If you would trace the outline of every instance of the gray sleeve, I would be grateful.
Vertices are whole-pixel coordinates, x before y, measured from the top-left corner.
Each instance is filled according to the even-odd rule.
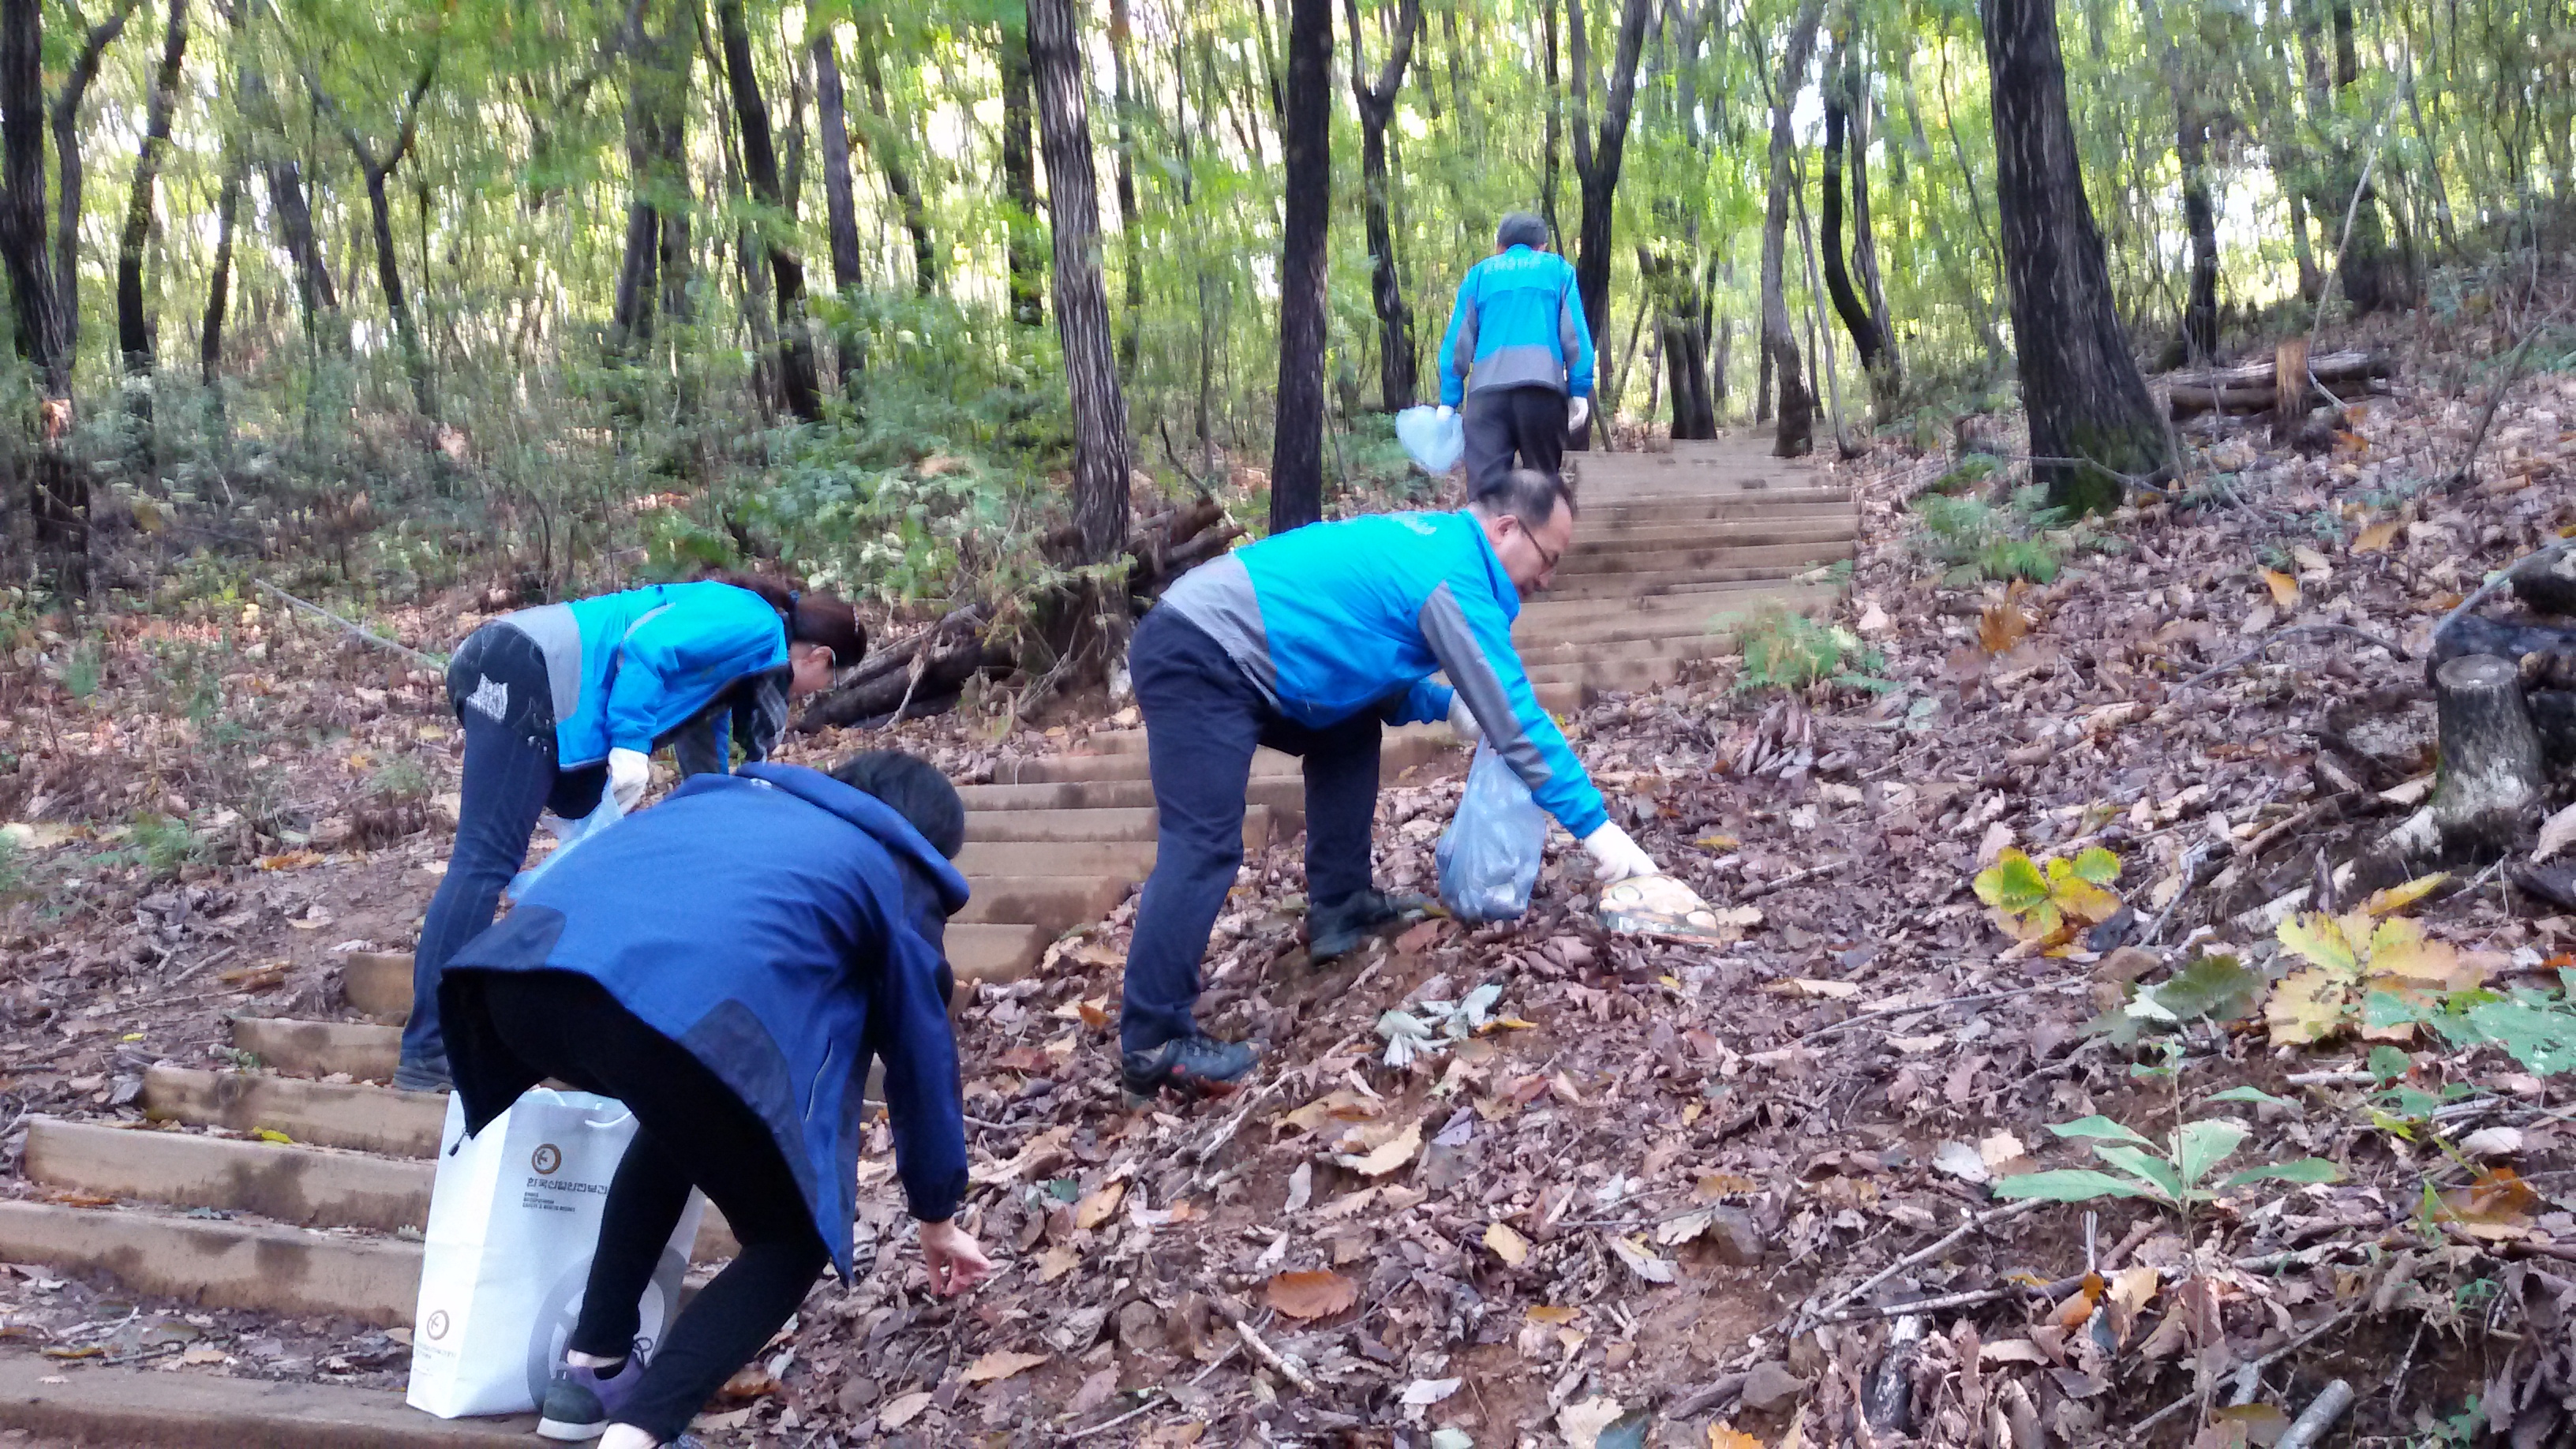
[[[1512,692],[1444,581],[1425,600],[1418,619],[1424,638],[1458,695],[1464,699],[1482,734],[1519,778],[1535,792],[1551,780],[1553,772],[1543,751],[1530,735],[1512,701]],[[1528,688],[1515,659],[1512,673],[1523,678],[1523,693]]]
[[[1462,303],[1463,313],[1456,342],[1452,352],[1450,370],[1464,383],[1470,380],[1476,352],[1480,321],[1480,307],[1476,301],[1470,300]]]
[[[1565,367],[1570,371],[1585,339],[1582,328],[1577,322],[1571,300],[1574,294],[1570,284],[1561,295],[1558,320],[1560,356]]]

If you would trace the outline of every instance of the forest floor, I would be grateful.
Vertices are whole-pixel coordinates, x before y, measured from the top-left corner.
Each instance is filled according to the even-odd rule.
[[[859,1282],[826,1283],[711,1431],[717,1443],[1216,1442],[1643,1443],[2085,1443],[2155,1421],[2165,1441],[2265,1445],[2336,1377],[2366,1391],[2341,1432],[2421,1443],[2487,1423],[2525,1443],[2565,1434],[2576,1383],[2576,1141],[2567,1082],[2440,1035],[2357,1042],[2358,1012],[2259,1001],[2296,962],[2254,912],[2399,819],[2433,744],[2421,659],[2431,625],[2485,574],[2576,526],[2576,377],[2538,369],[2512,386],[2464,489],[2446,491],[2510,338],[2468,325],[2396,335],[2401,375],[2303,453],[2241,419],[2187,428],[2198,464],[2177,495],[2039,542],[2066,555],[2052,583],[1962,579],[1909,502],[1956,461],[1886,447],[1840,470],[1861,500],[1864,542],[1833,649],[1875,688],[1742,691],[1743,659],[1587,709],[1568,731],[1632,834],[1736,923],[1726,946],[1650,944],[1599,930],[1580,853],[1560,836],[1525,920],[1470,930],[1435,918],[1320,971],[1305,958],[1296,843],[1253,860],[1211,947],[1204,1024],[1264,1049],[1250,1096],[1189,1111],[1125,1112],[1115,1087],[1116,979],[1134,904],[1062,942],[1030,980],[982,992],[960,1022],[979,1229],[1003,1271],[963,1302],[930,1298],[890,1191],[863,1192]],[[144,1066],[223,1059],[225,1013],[331,1015],[338,956],[407,946],[445,855],[456,736],[437,676],[262,604],[206,598],[20,638],[0,674],[4,890],[0,1069],[11,1114],[131,1115]],[[2322,1157],[2334,1181],[2254,1181],[2168,1205],[2142,1195],[2015,1207],[1993,1185],[2027,1170],[2104,1166],[2059,1128],[2099,1115],[2141,1133],[2160,1158],[2182,1124],[2186,1157],[2232,1145],[2217,1173]],[[2576,923],[2485,869],[2397,909],[2490,989],[2553,987]],[[2045,952],[2003,930],[1972,884],[2011,852],[2066,861],[2107,849],[2124,913]],[[400,1335],[196,1313],[225,1371],[399,1384]],[[1383,793],[1380,883],[1429,890],[1457,766]],[[965,781],[1073,738],[953,715],[883,731]],[[24,1267],[0,1273],[0,1336],[58,1337],[108,1297]],[[420,647],[445,647],[502,600],[461,595],[374,620]],[[2287,627],[2366,630],[2412,656],[2318,631],[2199,681]],[[1410,1062],[1388,1065],[1396,1010],[1431,1029]],[[820,760],[861,742],[842,731],[798,740],[789,757]],[[1448,1009],[1479,986],[1499,987],[1479,1026]],[[1994,503],[1979,525],[2028,534],[2027,515]],[[863,1172],[891,1176],[881,1125]]]

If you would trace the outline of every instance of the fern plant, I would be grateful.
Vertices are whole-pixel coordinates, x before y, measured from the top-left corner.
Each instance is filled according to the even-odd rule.
[[[1737,616],[1721,623],[1736,629],[1745,665],[1734,687],[1739,692],[1807,688],[1821,683],[1882,693],[1897,687],[1878,673],[1886,667],[1884,657],[1848,630],[1773,605],[1749,616]]]

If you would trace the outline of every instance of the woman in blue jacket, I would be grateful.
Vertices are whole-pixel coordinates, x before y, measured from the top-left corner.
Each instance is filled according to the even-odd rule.
[[[823,772],[767,763],[688,780],[655,808],[588,843],[451,961],[442,986],[466,1130],[476,1133],[546,1076],[623,1101],[639,1127],[609,1186],[578,1320],[541,1410],[540,1434],[627,1449],[682,1444],[690,1417],[777,1332],[829,1262],[851,1281],[857,1158],[869,1062],[880,1058],[900,1177],[934,1292],[961,1293],[990,1272],[988,1259],[953,1220],[968,1183],[955,1044],[946,1012],[943,925],[969,892],[950,862],[964,840],[964,815],[954,788],[917,757],[879,750]],[[673,1323],[647,1365],[631,1365],[641,1297],[695,1186],[721,1208],[742,1250]]]
[[[448,869],[425,915],[414,957],[415,997],[403,1037],[395,1086],[410,1090],[441,1090],[450,1079],[438,1007],[440,971],[455,951],[493,921],[501,893],[519,868],[543,811],[569,819],[591,814],[606,791],[627,811],[639,804],[650,778],[649,756],[660,744],[671,743],[683,776],[728,769],[731,739],[740,737],[749,760],[764,760],[785,727],[790,700],[827,687],[836,668],[859,662],[866,637],[846,602],[798,593],[773,580],[728,574],[688,583],[659,585],[519,611],[483,625],[459,647],[448,670],[448,689],[464,733],[463,780],[456,840]]]

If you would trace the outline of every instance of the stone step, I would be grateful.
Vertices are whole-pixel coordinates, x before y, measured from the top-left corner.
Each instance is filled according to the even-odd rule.
[[[364,1081],[388,1081],[399,1064],[400,1028],[365,1023],[246,1017],[233,1017],[230,1022],[233,1044],[273,1069],[317,1077],[343,1074]]]
[[[1708,656],[1696,654],[1657,656],[1608,656],[1587,661],[1533,665],[1528,669],[1535,687],[1543,689],[1551,685],[1580,687],[1587,699],[1604,691],[1638,691],[1662,687],[1680,678],[1685,664]]]
[[[200,1219],[138,1207],[87,1209],[33,1201],[0,1201],[0,1261],[45,1264],[64,1271],[109,1273],[128,1291],[218,1307],[299,1316],[333,1315],[380,1327],[408,1326],[418,1300],[420,1244],[262,1223]]]
[[[1585,624],[1655,612],[1701,609],[1713,598],[1730,607],[1758,607],[1765,598],[1820,586],[1789,583],[1780,578],[1713,581],[1694,598],[1677,599],[1645,594],[1568,597],[1551,592],[1524,604],[1515,628],[1516,641],[1564,624]]]
[[[161,1130],[129,1129],[36,1116],[29,1118],[24,1170],[28,1179],[67,1190],[161,1204],[249,1213],[281,1225],[317,1228],[346,1227],[384,1233],[425,1230],[435,1175],[435,1146],[427,1158],[403,1158]],[[719,1210],[708,1204],[692,1253],[698,1262],[730,1258],[740,1250]]]
[[[1149,841],[969,842],[957,858],[956,865],[975,883],[990,877],[1094,875],[1139,880],[1150,871],[1156,845]]]
[[[1691,623],[1687,630],[1620,642],[1610,647],[1595,643],[1563,642],[1522,650],[1522,657],[1534,680],[1544,677],[1539,671],[1562,666],[1711,658],[1735,652],[1733,632],[1709,621]]]
[[[86,1366],[11,1352],[0,1356],[0,1427],[83,1445],[147,1449],[525,1449],[533,1440],[536,1415],[441,1420],[408,1408],[400,1393],[310,1382],[276,1382],[191,1371],[169,1372]]]
[[[142,1105],[148,1118],[254,1133],[263,1129],[282,1133],[296,1143],[353,1149],[396,1157],[430,1158],[437,1152],[446,1112],[446,1094],[355,1084],[337,1084],[257,1073],[154,1067],[145,1071]]]
[[[974,878],[969,903],[951,919],[951,924],[1025,923],[1054,934],[1103,919],[1141,878],[1122,869],[1082,875],[996,874]],[[969,845],[967,849],[1080,853],[1107,850],[1132,851],[1140,848],[1136,842],[1081,841],[1053,843],[991,842]],[[1150,854],[1154,846],[1149,840],[1140,847]]]

